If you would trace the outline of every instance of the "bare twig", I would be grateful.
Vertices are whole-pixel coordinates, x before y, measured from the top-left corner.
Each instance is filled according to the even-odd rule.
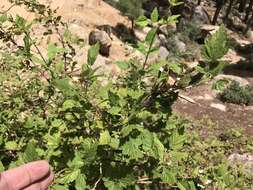
[[[179,94],[178,97],[187,101],[193,104],[196,104],[196,102],[192,99],[189,97],[182,95]]]
[[[11,10],[14,6],[17,6],[14,4],[12,5],[7,9],[3,11],[0,11],[0,14],[4,14]]]

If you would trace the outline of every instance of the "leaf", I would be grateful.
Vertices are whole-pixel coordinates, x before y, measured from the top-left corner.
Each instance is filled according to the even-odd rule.
[[[148,25],[149,23],[149,19],[147,17],[143,16],[139,16],[136,20],[135,22],[136,24],[137,25],[141,27],[144,27]]]
[[[52,185],[54,186],[49,189],[53,188],[51,189],[53,190],[69,190],[69,189],[66,185],[62,185],[56,184],[57,185]]]
[[[170,185],[173,185],[177,182],[176,175],[174,172],[168,169],[164,168],[161,176],[162,181]]]
[[[179,0],[168,0],[171,6],[177,6],[183,4],[183,2]]]
[[[143,157],[144,156],[139,146],[143,143],[138,138],[136,139],[130,138],[130,140],[125,143],[121,148],[122,152],[122,154],[127,156],[130,158],[128,159],[133,159],[137,160]]]
[[[62,48],[58,48],[55,44],[51,43],[48,45],[48,50],[47,48],[48,54],[48,59],[51,60],[55,58],[58,53],[62,53],[66,51],[66,49]]]
[[[183,70],[182,69],[182,68],[179,64],[175,63],[171,64],[168,64],[169,69],[173,71],[173,72],[177,74],[181,74]]]
[[[4,171],[5,171],[5,167],[3,165],[2,161],[0,159],[0,173]]]
[[[218,59],[220,59],[228,52],[229,48],[229,44],[228,35],[227,36],[226,30],[224,26],[221,26],[217,32],[211,36],[206,39],[205,42],[204,48],[202,51],[202,55],[207,61],[216,62],[217,62]]]
[[[141,125],[129,125],[127,126],[123,128],[122,127],[121,133],[123,137],[125,137],[129,135],[134,129],[141,130],[139,129],[143,129],[143,126]]]
[[[169,16],[166,22],[168,24],[173,24],[178,22],[178,18],[182,15],[171,15],[173,16]]]
[[[8,19],[8,15],[6,13],[2,14],[0,13],[1,14],[0,18],[0,22],[1,24],[7,21]]]
[[[129,62],[127,61],[118,61],[114,63],[121,69],[124,70],[129,68]]]
[[[86,189],[86,179],[85,175],[81,174],[79,174],[76,179],[75,184],[75,186],[76,190],[82,190]]]
[[[63,111],[74,108],[75,107],[81,107],[80,103],[74,100],[70,99],[68,100],[66,100],[63,104],[62,109],[63,107]]]
[[[158,22],[159,16],[157,7],[156,9],[155,7],[151,14],[151,21],[154,23]]]
[[[87,61],[88,65],[92,66],[94,64],[99,53],[100,45],[101,44],[97,43],[96,44],[90,47],[88,51],[88,59]]]
[[[153,151],[155,152],[156,156],[156,158],[160,160],[162,162],[164,159],[165,149],[163,144],[162,143],[155,134],[153,134],[154,138]]]
[[[13,150],[11,151],[15,150],[18,150],[19,148],[18,149],[18,144],[14,141],[9,141],[5,143],[5,149],[8,150]]]
[[[80,170],[78,169],[73,171],[72,171],[65,174],[64,177],[59,180],[60,183],[63,184],[68,184],[75,181],[78,177],[80,174]]]
[[[145,45],[146,44],[142,42],[138,42],[137,45],[137,50],[141,52],[142,54],[146,54],[147,52]]]
[[[188,190],[179,182],[178,181],[177,185],[180,190]]]
[[[55,79],[53,82],[53,83],[55,86],[56,87],[66,95],[69,96],[74,96],[76,93],[75,89],[74,88],[74,87],[69,84],[69,80],[68,78],[65,78],[61,79]]]
[[[30,39],[26,34],[23,40],[24,42],[24,49],[25,57],[26,55],[29,59],[30,57],[30,50],[31,46]]]
[[[30,144],[29,142],[24,152],[23,156],[24,162],[28,163],[29,162],[35,161],[39,159],[39,156],[37,152],[36,153],[36,148],[35,143],[30,142]]]
[[[170,145],[171,149],[176,150],[181,149],[184,144],[187,137],[185,136],[187,135],[181,135],[176,131],[174,131],[170,137]]]
[[[123,190],[123,188],[118,184],[120,183],[109,180],[104,180],[104,184],[107,189],[110,190]]]
[[[114,106],[109,109],[108,110],[107,112],[113,115],[120,115],[121,107]]]
[[[109,131],[105,130],[107,131],[103,131],[100,135],[99,142],[100,145],[108,145],[109,144],[111,140],[111,135],[110,137]]]
[[[148,33],[145,39],[145,42],[150,45],[152,44],[156,35],[157,30],[153,28],[148,32]]]

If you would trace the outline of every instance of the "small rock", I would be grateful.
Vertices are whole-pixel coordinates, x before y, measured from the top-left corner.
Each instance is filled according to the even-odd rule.
[[[205,9],[201,6],[196,6],[193,11],[192,18],[191,20],[193,20],[191,21],[200,25],[206,24],[210,24],[211,20],[210,22],[210,17]]]
[[[169,55],[169,51],[167,50],[168,49],[162,46],[159,48],[159,59],[164,60],[166,60]]]
[[[180,53],[186,52],[186,44],[183,42],[179,40],[177,36],[175,36],[175,39],[174,37],[176,47]]]
[[[239,164],[242,165],[243,168],[245,172],[250,173],[250,174],[253,173],[253,155],[249,154],[243,154],[233,153],[235,154],[231,154],[228,158],[229,161],[232,166],[235,165]]]
[[[89,35],[89,44],[92,45],[96,44],[98,42],[100,45],[100,51],[101,55],[108,56],[109,56],[110,52],[110,48],[112,44],[111,40],[109,36],[105,31],[95,30],[93,32],[92,30],[90,34]]]
[[[224,112],[226,112],[226,106],[222,104],[215,103],[211,103],[210,106]]]
[[[136,29],[134,32],[136,37],[137,37],[138,40],[143,41],[145,40],[146,36],[151,29],[150,27],[145,27],[141,29]]]
[[[214,81],[225,79],[232,80],[237,82],[242,86],[250,85],[249,84],[249,82],[245,79],[244,78],[232,75],[228,75],[220,74],[221,75],[217,75],[214,79]]]
[[[246,36],[249,40],[249,41],[253,42],[253,31],[251,30],[249,30],[246,35]]]
[[[162,25],[159,27],[160,33],[166,36],[168,36],[170,32],[176,32],[177,26],[176,28],[176,24],[165,24],[163,25]]]
[[[204,39],[208,36],[213,34],[217,31],[219,30],[219,26],[212,25],[206,24],[205,24],[201,26],[200,29],[201,33],[201,37]]]
[[[163,46],[167,47],[168,43],[168,41],[165,35],[163,34],[159,34],[158,37],[160,41],[160,45]]]

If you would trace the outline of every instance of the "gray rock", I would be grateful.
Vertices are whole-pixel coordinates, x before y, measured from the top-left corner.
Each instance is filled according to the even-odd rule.
[[[176,24],[166,24],[162,25],[159,27],[160,33],[166,36],[169,36],[170,32],[176,32],[177,29]]]
[[[201,6],[196,6],[193,11],[192,18],[191,20],[193,20],[191,21],[200,25],[205,24],[210,24],[210,17],[205,9]]]
[[[214,79],[214,81],[220,80],[223,79],[233,80],[237,82],[242,86],[250,85],[249,84],[249,82],[245,79],[244,78],[232,75],[228,75],[220,74],[221,75],[217,75]]]
[[[159,34],[158,37],[160,41],[160,45],[163,46],[167,47],[168,42],[167,37],[163,34]]]
[[[177,36],[176,35],[174,39],[176,47],[180,53],[182,53],[186,52],[186,44],[183,42],[179,40]]]
[[[110,52],[110,48],[112,44],[111,40],[109,36],[105,31],[95,30],[93,32],[92,30],[90,34],[89,35],[89,44],[92,45],[96,44],[98,42],[100,45],[100,51],[101,55],[108,56],[109,56]]]
[[[217,109],[221,111],[226,112],[226,106],[222,104],[215,103],[211,103],[210,106],[213,108]]]
[[[252,174],[253,172],[253,155],[251,154],[243,154],[233,153],[235,154],[231,154],[228,158],[229,161],[232,166],[237,165],[241,165],[245,172],[250,173],[248,174]]]
[[[159,59],[164,60],[166,60],[169,55],[169,51],[167,50],[168,49],[162,46],[159,48]]]

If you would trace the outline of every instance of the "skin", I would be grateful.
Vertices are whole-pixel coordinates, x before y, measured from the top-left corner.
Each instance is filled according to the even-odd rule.
[[[43,161],[37,161],[29,163],[13,169],[11,169],[0,174],[0,190],[47,190],[54,178],[54,173],[50,170],[50,166],[47,162],[42,160]]]

